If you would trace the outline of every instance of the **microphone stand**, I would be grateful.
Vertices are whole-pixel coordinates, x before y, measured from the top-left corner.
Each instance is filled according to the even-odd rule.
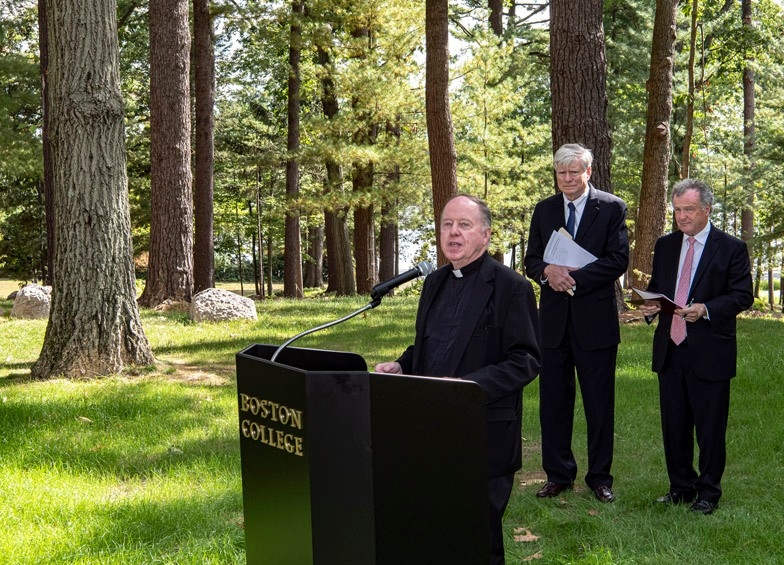
[[[277,348],[269,361],[274,362],[281,351],[293,342],[298,339],[305,336],[320,330],[329,328],[352,318],[359,314],[376,307],[381,303],[382,297],[386,295],[388,291],[376,296],[372,296],[371,302],[359,309],[342,318],[327,323],[322,325],[302,332],[289,339]]]

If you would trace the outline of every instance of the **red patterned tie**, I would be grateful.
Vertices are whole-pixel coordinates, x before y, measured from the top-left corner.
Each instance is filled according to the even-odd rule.
[[[695,237],[687,237],[688,249],[683,264],[674,301],[680,308],[685,306],[689,295],[691,274],[694,252]],[[673,315],[670,332],[670,336],[673,342],[677,345],[683,342],[686,337],[686,323],[683,317],[677,315]]]

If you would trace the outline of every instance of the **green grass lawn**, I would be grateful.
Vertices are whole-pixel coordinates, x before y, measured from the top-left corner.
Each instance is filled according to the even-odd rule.
[[[322,298],[302,301],[274,300],[258,303],[259,321],[194,325],[183,311],[142,311],[144,327],[159,362],[153,371],[81,381],[29,381],[29,368],[40,350],[46,322],[8,319],[11,303],[4,300],[9,291],[0,284],[0,487],[0,564],[146,565],[151,564],[245,564],[234,358],[235,353],[253,343],[278,344],[303,330],[344,316],[367,303],[362,298]],[[733,384],[729,436],[729,457],[720,509],[712,516],[694,516],[684,508],[662,508],[652,502],[667,489],[659,426],[657,384],[649,368],[652,329],[640,322],[624,324],[617,383],[615,481],[616,503],[601,506],[585,487],[544,502],[533,496],[544,477],[539,465],[538,381],[525,389],[524,462],[506,517],[508,563],[577,564],[784,564],[781,474],[784,425],[780,416],[784,397],[784,321],[743,318],[739,324],[739,376]],[[411,340],[417,297],[386,297],[380,306],[339,326],[302,338],[297,346],[356,351],[370,364],[396,357]],[[585,467],[585,427],[579,402],[574,447],[582,473]]]

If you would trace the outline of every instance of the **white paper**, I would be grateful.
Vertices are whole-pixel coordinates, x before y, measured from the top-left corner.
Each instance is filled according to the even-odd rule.
[[[580,268],[596,260],[598,258],[577,244],[573,240],[565,230],[560,231],[553,231],[545,249],[543,258],[545,262],[551,264],[576,268]]]

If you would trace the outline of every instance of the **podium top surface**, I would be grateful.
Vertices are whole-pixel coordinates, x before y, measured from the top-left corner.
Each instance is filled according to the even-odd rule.
[[[295,347],[285,347],[277,357],[275,362],[269,361],[279,346],[264,344],[254,344],[239,352],[238,355],[250,357],[271,363],[308,371],[367,371],[367,364],[363,357],[355,353]]]

